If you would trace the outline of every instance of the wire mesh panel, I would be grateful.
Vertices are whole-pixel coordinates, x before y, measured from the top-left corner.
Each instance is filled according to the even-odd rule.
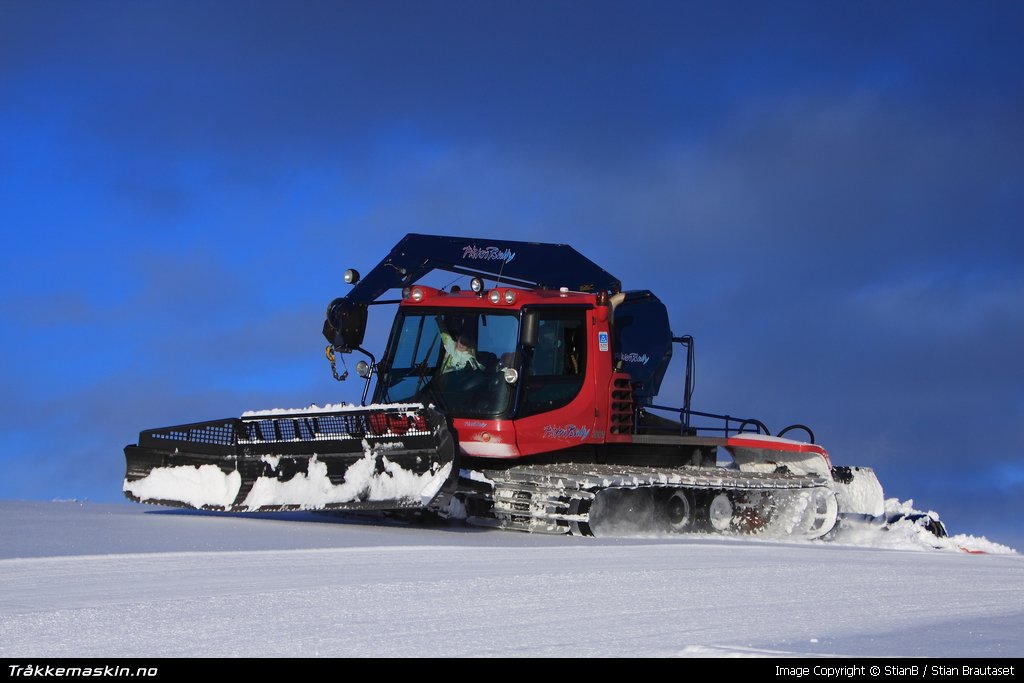
[[[375,443],[431,437],[439,418],[434,412],[419,408],[396,408],[350,409],[332,412],[250,416],[146,430],[140,434],[140,445],[164,450],[173,449],[204,454],[227,455],[244,452],[249,453],[272,452],[262,446],[273,447],[273,452],[301,452],[302,444],[317,443],[317,450],[327,448],[345,451],[362,449],[362,440],[369,439]]]
[[[151,439],[156,442],[180,442],[192,444],[231,446],[237,442],[237,435],[236,431],[238,420],[232,419],[185,425],[149,430],[142,433],[140,440]]]

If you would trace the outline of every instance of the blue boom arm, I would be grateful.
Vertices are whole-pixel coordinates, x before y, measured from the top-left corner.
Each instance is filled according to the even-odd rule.
[[[441,270],[469,276],[490,277],[511,285],[535,289],[544,289],[566,287],[572,291],[617,293],[622,287],[619,280],[568,245],[502,240],[425,235],[410,233],[405,236],[378,265],[373,268],[345,297],[336,299],[329,305],[323,333],[337,351],[347,352],[360,345],[366,318],[366,307],[390,290],[410,286],[434,270]]]

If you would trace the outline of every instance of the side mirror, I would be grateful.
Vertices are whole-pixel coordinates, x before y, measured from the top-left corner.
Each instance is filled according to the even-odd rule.
[[[535,347],[537,343],[539,331],[539,319],[536,311],[527,311],[523,314],[521,326],[521,341],[523,346],[529,348]]]

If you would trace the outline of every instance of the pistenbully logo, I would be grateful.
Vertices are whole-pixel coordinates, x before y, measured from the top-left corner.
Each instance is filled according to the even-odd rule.
[[[480,248],[473,245],[468,245],[463,248],[463,259],[484,260],[501,260],[508,264],[515,258],[516,253],[509,249],[502,249],[492,246]]]
[[[638,363],[643,365],[647,364],[650,358],[647,354],[641,354],[634,352],[629,353],[624,353],[616,354],[616,359],[621,361],[624,363]]]
[[[545,425],[543,432],[543,437],[550,439],[577,439],[581,441],[586,439],[590,433],[590,429],[585,426],[577,426],[573,424],[567,425]]]

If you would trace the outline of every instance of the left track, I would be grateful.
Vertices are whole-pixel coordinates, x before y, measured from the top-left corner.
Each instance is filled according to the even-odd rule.
[[[579,464],[516,466],[505,470],[488,470],[481,473],[491,486],[490,492],[473,494],[479,510],[481,502],[490,508],[491,514],[471,516],[468,521],[475,524],[531,532],[558,534],[596,535],[623,517],[640,532],[702,532],[732,535],[749,534],[771,537],[817,538],[831,531],[837,520],[836,495],[828,479],[814,475],[796,475],[788,472],[754,473],[716,467],[657,468],[638,466]]]

